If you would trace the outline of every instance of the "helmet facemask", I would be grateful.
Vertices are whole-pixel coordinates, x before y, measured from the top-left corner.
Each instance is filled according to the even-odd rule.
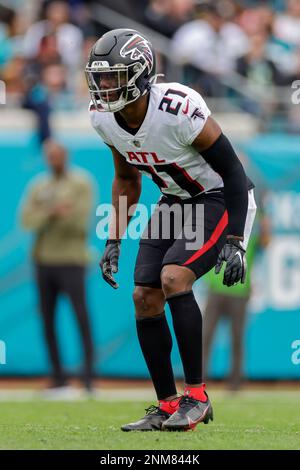
[[[109,66],[108,62],[93,62],[91,66],[87,65],[85,71],[90,94],[94,105],[98,111],[117,112],[121,110],[128,104],[139,98],[146,90],[142,94],[136,83],[140,76],[145,70],[147,66],[146,59],[143,65],[140,61],[129,65],[117,64],[113,66]]]

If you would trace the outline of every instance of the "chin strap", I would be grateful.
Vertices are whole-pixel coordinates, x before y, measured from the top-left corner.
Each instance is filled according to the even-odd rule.
[[[163,77],[166,75],[161,73],[159,74],[155,74],[149,81],[150,86],[156,84],[158,76],[159,77]]]
[[[146,87],[144,93],[143,91],[143,95],[148,92],[150,91],[152,85],[156,84],[158,76],[159,77],[163,77],[166,75],[162,74],[157,74],[153,76],[149,81]]]

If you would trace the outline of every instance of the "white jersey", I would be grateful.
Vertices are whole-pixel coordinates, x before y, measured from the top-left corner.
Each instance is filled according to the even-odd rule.
[[[182,199],[190,198],[208,190],[223,187],[223,182],[221,178],[191,145],[203,128],[211,112],[200,94],[188,87],[178,83],[155,84],[151,88],[148,109],[143,122],[134,136],[117,123],[114,113],[96,111],[92,103],[90,107],[90,115],[92,124],[105,143],[115,148],[127,161],[153,180],[159,187],[163,194],[177,196]]]

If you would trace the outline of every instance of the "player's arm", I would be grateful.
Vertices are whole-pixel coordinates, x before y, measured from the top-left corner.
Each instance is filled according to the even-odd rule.
[[[112,187],[112,204],[114,209],[109,229],[109,238],[106,243],[105,251],[100,262],[100,266],[104,280],[110,284],[114,288],[119,287],[112,275],[118,271],[118,262],[120,251],[120,247],[121,239],[129,223],[131,216],[127,215],[130,207],[138,202],[141,191],[141,176],[137,169],[127,163],[125,159],[114,147],[110,147],[113,155],[115,174]],[[127,214],[120,214],[120,196],[127,197]]]
[[[244,231],[248,207],[248,189],[247,178],[244,169],[229,140],[223,133],[219,125],[209,116],[203,129],[193,142],[192,145],[201,155],[210,166],[222,177],[224,184],[224,193],[225,203],[228,214],[228,229],[227,242],[220,254],[216,267],[216,273],[220,271],[223,261],[227,262],[224,276],[224,284],[229,286],[240,281],[243,283],[245,279],[246,267],[244,256],[244,250],[241,244],[244,238]]]
[[[112,187],[112,203],[115,210],[111,222],[109,232],[109,239],[121,240],[122,237],[129,223],[131,216],[127,215],[125,218],[123,213],[121,218],[119,215],[120,208],[119,207],[120,197],[122,196],[127,198],[127,207],[128,209],[133,205],[137,203],[139,199],[141,191],[141,177],[140,173],[136,168],[129,164],[126,160],[114,147],[110,147],[113,155],[115,174]]]
[[[39,184],[37,183],[26,197],[24,202],[22,206],[21,217],[22,224],[24,229],[29,230],[39,230],[45,226],[49,221],[49,211],[44,205],[40,203],[37,196],[40,188]]]

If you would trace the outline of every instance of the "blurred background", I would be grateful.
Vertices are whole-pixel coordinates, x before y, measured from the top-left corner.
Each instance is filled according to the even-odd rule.
[[[250,282],[242,289],[224,290],[220,282],[210,275],[196,283],[194,290],[205,318],[206,379],[237,389],[245,382],[266,381],[300,381],[300,80],[300,0],[248,1],[153,0],[51,1],[27,0],[0,0],[0,78],[5,84],[6,100],[0,99],[1,209],[0,242],[0,339],[2,347],[0,365],[1,386],[9,378],[53,378],[53,360],[48,348],[55,330],[57,335],[60,366],[64,367],[64,377],[79,377],[84,367],[93,367],[88,373],[98,378],[148,379],[148,374],[137,342],[132,298],[134,260],[138,247],[138,240],[124,239],[122,246],[118,279],[120,287],[116,292],[101,280],[98,263],[105,242],[96,237],[98,203],[110,203],[113,168],[110,151],[91,128],[88,113],[89,97],[83,71],[91,45],[108,30],[121,27],[136,28],[152,41],[158,56],[158,72],[165,74],[164,81],[180,81],[198,90],[206,99],[214,117],[234,143],[250,177],[256,183],[256,197],[259,209],[248,261],[251,266]],[[58,142],[63,154],[68,154],[68,168],[89,182],[91,198],[85,209],[81,240],[88,249],[88,257],[73,261],[85,268],[86,301],[82,311],[72,300],[72,294],[59,296],[53,325],[45,331],[45,310],[41,306],[32,249],[36,244],[42,222],[35,219],[35,204],[46,204],[45,199],[35,202],[32,189],[41,176],[55,172],[55,156],[49,154],[49,142]],[[144,180],[141,201],[150,207],[160,196],[151,181]],[[72,200],[50,213],[63,222],[79,201],[75,194]],[[176,377],[183,378],[178,351],[174,348],[173,355]],[[47,200],[53,201],[52,192],[47,191]]]

